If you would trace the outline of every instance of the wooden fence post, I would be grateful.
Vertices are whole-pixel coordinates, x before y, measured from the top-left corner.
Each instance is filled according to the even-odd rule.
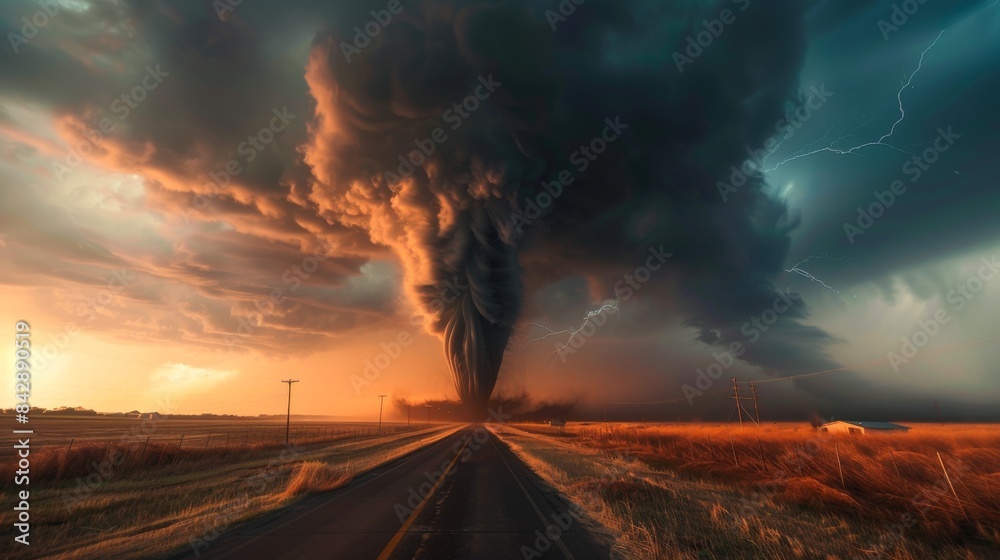
[[[59,470],[56,477],[57,480],[61,480],[65,466],[68,462],[69,455],[76,438],[71,438],[71,441],[68,446],[65,454],[64,459],[60,465]]]
[[[170,463],[171,465],[175,464],[179,461],[181,457],[181,453],[180,453],[183,443],[186,434],[182,434],[182,435],[179,441],[178,448],[178,452],[174,460]]]

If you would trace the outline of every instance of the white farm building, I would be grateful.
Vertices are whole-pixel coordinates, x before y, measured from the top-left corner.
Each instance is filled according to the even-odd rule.
[[[822,432],[834,433],[863,434],[904,433],[908,432],[911,428],[897,424],[885,422],[855,421],[837,420],[822,425],[819,429]]]

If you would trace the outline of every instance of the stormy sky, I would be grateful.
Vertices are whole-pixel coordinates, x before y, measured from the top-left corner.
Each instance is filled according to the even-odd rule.
[[[573,402],[578,417],[602,415],[603,402],[620,419],[637,417],[641,401],[649,419],[726,419],[731,409],[729,378],[757,382],[764,418],[849,417],[909,420],[936,419],[935,401],[949,419],[997,419],[1000,393],[996,350],[1000,237],[995,92],[1000,85],[1000,7],[997,2],[645,1],[534,2],[465,0],[255,3],[250,2],[4,2],[0,15],[7,42],[0,49],[0,257],[4,325],[27,319],[37,336],[35,405],[251,413],[280,411],[287,376],[303,379],[302,413],[366,417],[382,392],[410,400],[459,398],[453,373],[500,368],[496,390],[541,401]]]

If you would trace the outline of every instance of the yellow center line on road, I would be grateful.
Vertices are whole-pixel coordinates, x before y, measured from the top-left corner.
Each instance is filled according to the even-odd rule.
[[[451,470],[454,465],[461,456],[473,436],[470,435],[456,455],[442,474],[431,488],[428,493],[413,511],[407,520],[390,541],[377,558],[377,560],[388,560],[403,537],[407,532],[419,515],[422,510],[430,500]]]

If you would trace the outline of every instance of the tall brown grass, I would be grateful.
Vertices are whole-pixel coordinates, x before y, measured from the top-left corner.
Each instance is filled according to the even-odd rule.
[[[409,431],[401,430],[370,437],[339,437],[286,449],[283,445],[264,444],[231,446],[178,448],[178,440],[158,445],[151,441],[143,454],[141,445],[86,443],[72,447],[43,447],[31,453],[31,547],[14,546],[12,538],[0,543],[0,558],[54,558],[67,559],[164,557],[176,552],[191,553],[190,542],[201,540],[215,542],[219,534],[247,520],[288,505],[306,494],[338,488],[368,470],[440,440],[460,429],[460,425],[442,425]],[[0,511],[0,524],[11,526],[15,511]],[[119,463],[108,470],[107,463],[118,451]]]
[[[490,428],[552,486],[582,506],[612,544],[612,558],[690,560],[705,558],[784,559],[821,558],[825,559],[964,560],[1000,558],[997,481],[1000,464],[1000,430],[993,426],[918,426],[913,433],[900,437],[829,437],[807,426],[781,425],[742,430],[715,425],[571,425],[563,429],[523,424]],[[959,498],[952,496],[937,456],[940,451]],[[845,477],[841,482],[836,453],[838,447]]]
[[[783,500],[809,507],[852,513],[899,523],[904,521],[924,535],[937,538],[972,537],[1000,545],[1000,428],[991,425],[917,426],[912,432],[887,435],[836,435],[821,433],[807,426],[776,425],[741,429],[723,426],[698,426],[585,425],[568,428],[562,440],[588,447],[631,456],[653,467],[745,486]],[[532,431],[558,435],[549,428],[528,428]]]
[[[326,463],[314,461],[309,461],[297,465],[290,477],[282,497],[289,498],[312,493],[328,491],[339,487],[350,481],[351,475]]]
[[[33,449],[31,455],[31,481],[35,483],[58,482],[88,476],[94,473],[113,473],[117,476],[129,475],[157,467],[173,465],[201,468],[270,457],[285,448],[284,443],[265,442],[248,442],[240,435],[229,445],[221,446],[222,438],[218,438],[219,445],[208,447],[201,443],[187,442],[187,447],[179,440],[140,442],[113,441],[109,442],[85,441],[69,447],[44,446],[39,449]],[[292,443],[292,447],[331,443],[352,439],[378,437],[373,431],[364,435],[340,434],[322,438],[304,438]],[[12,487],[17,466],[16,461],[0,461],[0,488]]]

